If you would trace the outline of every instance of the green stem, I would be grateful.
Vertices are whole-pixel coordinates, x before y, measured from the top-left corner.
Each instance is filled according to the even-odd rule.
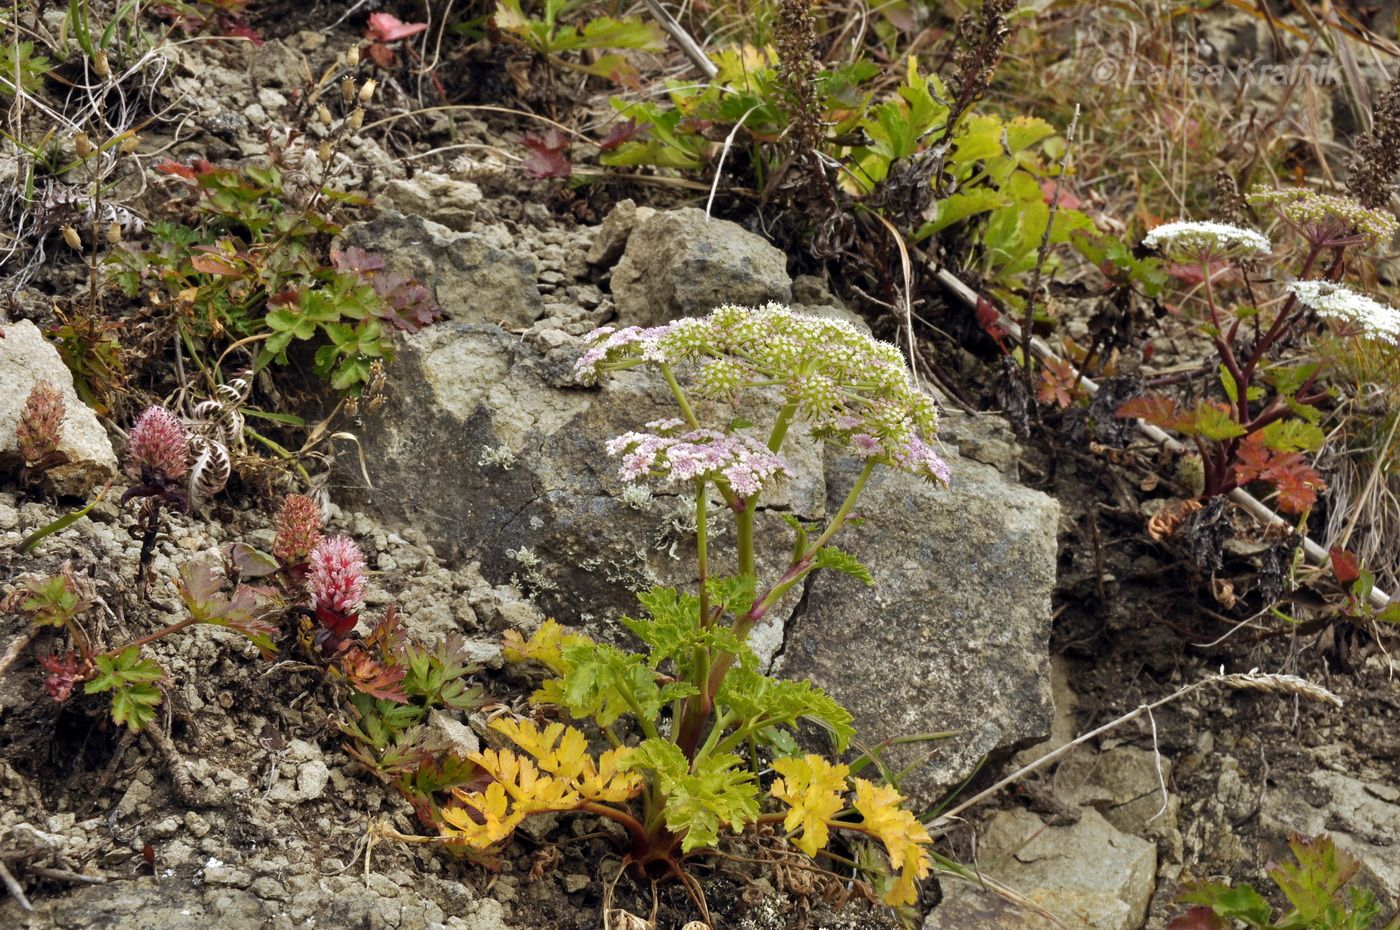
[[[700,423],[691,406],[670,365],[662,362],[659,367],[684,417],[693,429],[700,429]]]
[[[875,462],[871,460],[866,462],[859,476],[828,527],[807,552],[807,556],[813,555],[829,542],[832,537],[840,530],[849,517],[850,513],[863,490],[875,467]]]
[[[743,576],[755,576],[754,533],[754,525],[758,496],[756,495],[745,502],[744,507],[736,513],[736,528],[738,564],[738,575]]]
[[[797,410],[796,403],[785,405],[780,411],[769,438],[768,445],[769,450],[776,454],[780,449],[785,439],[788,429]]]

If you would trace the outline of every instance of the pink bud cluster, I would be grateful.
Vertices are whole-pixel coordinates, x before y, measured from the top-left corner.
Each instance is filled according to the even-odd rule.
[[[658,474],[669,481],[684,482],[701,478],[724,481],[740,497],[750,497],[758,493],[769,479],[790,474],[783,461],[762,444],[746,436],[707,429],[697,429],[675,434],[683,424],[678,420],[665,420],[646,424],[656,433],[629,431],[608,442],[608,454],[623,456],[618,476],[631,483],[651,474]]]
[[[171,481],[177,480],[185,475],[189,467],[189,442],[187,433],[179,419],[162,407],[152,405],[142,413],[131,430],[127,450],[127,470],[134,477],[140,479],[149,474]]]
[[[66,415],[65,405],[61,393],[46,382],[39,382],[32,389],[21,412],[16,434],[19,452],[26,465],[33,467],[43,462],[56,452],[62,438],[62,425]]]
[[[322,522],[320,509],[311,498],[300,494],[289,494],[279,509],[276,519],[276,533],[272,553],[282,566],[289,567],[306,562],[310,554],[322,540],[321,528]]]
[[[344,536],[321,539],[310,552],[307,583],[319,610],[326,611],[342,616],[351,616],[357,614],[362,604],[366,582],[366,564],[362,552],[353,540]]]

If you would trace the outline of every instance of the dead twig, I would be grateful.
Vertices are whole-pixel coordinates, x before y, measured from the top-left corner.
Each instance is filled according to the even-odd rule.
[[[33,912],[33,907],[27,898],[22,887],[4,863],[0,860],[0,878],[10,895],[25,912]]]

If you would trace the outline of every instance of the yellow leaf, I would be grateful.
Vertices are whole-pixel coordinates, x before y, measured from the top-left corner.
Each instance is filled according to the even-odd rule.
[[[509,800],[501,784],[493,783],[484,792],[468,794],[459,790],[453,791],[464,806],[444,806],[441,815],[448,828],[443,831],[450,839],[462,842],[471,847],[485,849],[507,838],[525,816],[523,812],[509,810]]]
[[[843,794],[846,788],[845,778],[849,773],[849,767],[843,764],[831,764],[819,755],[810,754],[803,757],[782,758],[774,760],[773,767],[782,777],[775,780],[769,794],[791,806],[784,821],[784,829],[791,833],[801,827],[801,836],[793,839],[794,845],[811,857],[827,845],[829,837],[828,821],[844,807]]]
[[[590,638],[583,634],[569,632],[554,620],[549,618],[526,641],[517,630],[508,630],[503,637],[503,650],[506,658],[512,662],[535,661],[544,665],[561,676],[568,670],[562,656],[562,650],[567,647],[590,642]]]
[[[588,753],[587,739],[579,729],[552,722],[542,730],[532,721],[499,718],[491,723],[492,728],[505,735],[536,760],[540,769],[558,778],[583,800],[592,801],[621,802],[634,796],[642,790],[644,779],[640,774],[621,771],[621,764],[631,750],[617,749],[606,751],[596,761]]]
[[[854,782],[856,798],[854,808],[863,816],[865,829],[879,839],[885,846],[892,868],[899,871],[896,881],[883,897],[885,903],[894,906],[914,903],[917,899],[916,880],[928,876],[931,866],[930,858],[925,848],[931,844],[931,839],[926,829],[911,813],[901,807],[902,798],[895,789],[887,785],[878,786],[866,780],[857,778]]]

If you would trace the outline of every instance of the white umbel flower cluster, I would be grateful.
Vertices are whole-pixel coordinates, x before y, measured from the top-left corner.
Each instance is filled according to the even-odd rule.
[[[1363,337],[1400,344],[1400,311],[1369,296],[1359,293],[1339,284],[1317,280],[1296,280],[1286,287],[1301,303],[1325,318],[1338,321],[1356,328]]]
[[[933,399],[914,384],[899,348],[860,332],[844,321],[807,316],[775,303],[756,308],[725,305],[702,318],[686,318],[655,327],[599,328],[589,338],[590,346],[576,362],[575,373],[582,383],[593,383],[604,372],[645,364],[692,365],[697,396],[732,402],[746,390],[777,388],[797,419],[809,424],[815,436],[855,450],[862,459],[888,465],[937,483],[947,484],[948,468],[931,446],[937,429],[937,411]]]
[[[1254,257],[1267,255],[1272,251],[1269,239],[1257,231],[1228,224],[1211,221],[1176,221],[1156,226],[1144,238],[1143,245],[1174,257],[1192,259],[1234,257]]]

